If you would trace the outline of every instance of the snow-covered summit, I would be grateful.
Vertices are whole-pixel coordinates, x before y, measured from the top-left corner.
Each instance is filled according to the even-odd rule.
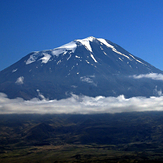
[[[123,94],[127,97],[140,96],[152,96],[157,85],[158,90],[163,90],[163,85],[160,81],[158,82],[148,80],[131,78],[134,75],[147,74],[152,72],[155,73],[163,73],[162,71],[157,69],[141,59],[133,55],[118,45],[108,40],[101,38],[96,38],[91,36],[83,39],[77,39],[59,47],[52,49],[33,52],[24,57],[16,63],[7,68],[0,73],[0,92],[4,92],[11,98],[21,97],[25,99],[29,99],[37,97],[40,98],[44,97],[50,99],[61,99],[69,97],[73,94],[91,96],[93,97],[98,96],[118,96]]]
[[[68,43],[59,47],[55,48],[51,50],[45,50],[40,53],[39,51],[33,52],[30,56],[26,62],[27,65],[32,63],[38,60],[38,58],[40,58],[39,61],[40,60],[43,62],[41,63],[46,63],[50,60],[51,56],[59,56],[60,54],[64,54],[65,55],[68,51],[72,53],[74,53],[77,47],[77,42],[79,42],[85,46],[88,50],[92,52],[92,49],[89,43],[90,41],[94,41],[92,40],[96,38],[92,36],[91,37],[87,37],[89,38],[75,40]],[[49,51],[51,51],[51,55],[49,53],[48,55]],[[41,59],[40,57],[42,57]]]
[[[92,36],[91,36],[83,39],[77,39],[74,41],[90,41],[91,43],[94,39],[98,39]]]
[[[91,37],[88,37],[84,39],[77,39],[76,41],[81,43],[82,44],[91,52],[92,52],[92,49],[90,43],[91,42],[95,39],[92,35]]]
[[[65,56],[63,55],[70,56],[66,59],[69,60],[70,59],[73,53],[75,53],[76,50],[78,46],[84,46],[86,50],[90,53],[90,57],[92,58],[94,62],[98,63],[95,56],[94,55],[92,44],[94,41],[100,44],[95,44],[98,46],[99,46],[104,55],[108,55],[106,51],[105,49],[104,51],[104,46],[113,51],[114,53],[119,55],[118,59],[122,61],[124,60],[124,58],[130,61],[134,60],[139,63],[144,64],[144,63],[137,58],[137,59],[133,56],[131,54],[127,54],[123,53],[116,48],[114,44],[107,40],[102,38],[96,38],[92,36],[82,39],[77,39],[59,47],[55,48],[51,50],[47,50],[34,52],[30,55],[26,62],[26,65],[33,63],[37,61],[40,61],[45,64],[52,60],[53,57],[58,57],[61,55]]]
[[[57,48],[53,49],[52,53],[57,56],[60,54],[61,54],[67,51],[72,51],[72,53],[74,53],[77,47],[77,42],[79,42],[86,46],[91,52],[91,45],[90,47],[89,42],[91,42],[95,39],[97,39],[95,37],[91,36],[83,39],[79,39],[72,41],[71,42],[61,46]]]

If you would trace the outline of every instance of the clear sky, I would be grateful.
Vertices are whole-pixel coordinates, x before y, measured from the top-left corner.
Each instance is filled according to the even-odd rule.
[[[14,63],[32,51],[37,51],[55,48],[76,39],[81,39],[90,36],[107,39],[119,45],[134,55],[143,59],[163,71],[163,0],[0,0],[0,70],[5,68]]]

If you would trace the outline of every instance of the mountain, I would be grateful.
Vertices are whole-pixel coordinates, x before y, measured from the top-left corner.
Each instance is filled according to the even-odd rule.
[[[163,74],[163,72],[141,59],[131,54],[120,46],[106,39],[91,37],[83,39],[78,39],[55,49],[32,52],[21,59],[9,67],[0,72],[0,92],[7,94],[9,98],[21,97],[25,99],[31,99],[36,97],[42,99],[46,98],[49,99],[61,99],[69,97],[73,94],[80,95],[85,95],[94,97],[99,95],[104,96],[117,96],[122,94],[127,97],[140,96],[150,97],[149,96],[157,95],[156,87],[159,91],[163,89],[163,82],[145,78],[139,79],[132,78],[136,75],[152,73],[159,73]]]

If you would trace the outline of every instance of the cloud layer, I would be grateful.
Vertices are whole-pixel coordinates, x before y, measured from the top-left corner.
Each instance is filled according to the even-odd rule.
[[[154,73],[151,73],[147,74],[133,75],[132,77],[136,79],[147,78],[149,78],[155,80],[162,80],[163,82],[163,74]]]
[[[138,112],[145,111],[163,111],[163,96],[157,97],[152,97],[148,98],[142,97],[134,97],[126,99],[123,95],[116,97],[104,97],[102,96],[94,97],[71,95],[73,96],[67,99],[57,100],[43,100],[41,101],[37,99],[33,99],[28,101],[26,101],[20,98],[14,99],[9,99],[5,94],[1,93],[0,94],[0,114],[9,114],[16,113],[21,114],[25,113],[52,114],[63,114],[61,113],[70,114],[84,114],[105,113],[116,113],[127,112],[140,111]]]

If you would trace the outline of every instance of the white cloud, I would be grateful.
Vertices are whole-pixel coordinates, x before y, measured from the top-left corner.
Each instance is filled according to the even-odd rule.
[[[94,97],[82,96],[72,95],[72,97],[66,99],[58,100],[41,100],[35,99],[37,98],[27,101],[26,101],[20,98],[14,99],[9,99],[5,94],[1,93],[0,94],[0,114],[6,114],[17,113],[21,114],[26,113],[30,113],[47,114],[45,113],[54,114],[63,114],[61,113],[70,114],[83,114],[104,113],[116,113],[127,112],[140,111],[138,112],[145,111],[163,111],[163,96],[157,97],[149,97],[151,98],[139,97],[126,98],[122,95],[117,97],[106,97],[100,96]]]
[[[97,84],[95,84],[93,80],[90,78],[94,78],[96,76],[92,75],[87,77],[86,76],[80,77],[80,79],[81,81],[89,83],[95,85],[93,86],[97,86]]]
[[[136,79],[147,78],[149,78],[155,80],[163,80],[163,74],[154,73],[151,73],[147,74],[133,75],[132,77]]]

